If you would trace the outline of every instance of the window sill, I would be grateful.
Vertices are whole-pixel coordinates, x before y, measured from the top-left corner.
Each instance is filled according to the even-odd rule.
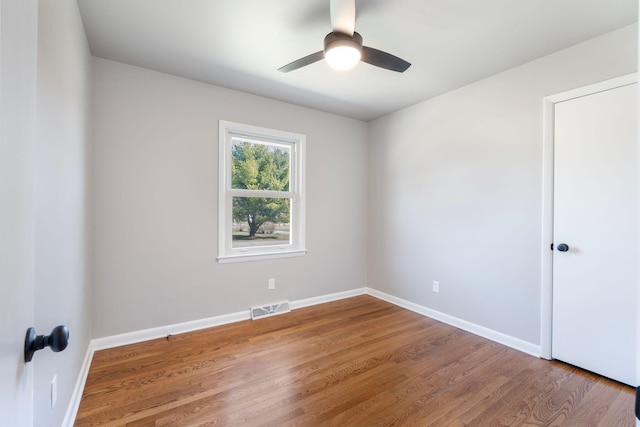
[[[305,248],[300,250],[292,250],[279,252],[261,253],[251,253],[235,254],[220,256],[217,259],[219,263],[229,263],[244,262],[264,260],[272,259],[296,257],[304,256],[307,252]]]

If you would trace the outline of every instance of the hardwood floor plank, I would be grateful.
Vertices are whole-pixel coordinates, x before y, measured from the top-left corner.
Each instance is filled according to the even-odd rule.
[[[635,400],[635,393],[625,385],[619,384],[618,396],[610,402],[601,402],[601,404],[608,405],[606,412],[598,424],[599,427],[622,427],[630,424],[629,420],[635,420],[635,414],[634,410]]]
[[[568,425],[633,426],[633,389],[565,364],[538,359],[368,296],[361,296],[297,310],[290,313],[254,321],[245,321],[98,352],[94,356],[76,420],[76,426],[317,426],[487,426],[498,425],[529,426]]]

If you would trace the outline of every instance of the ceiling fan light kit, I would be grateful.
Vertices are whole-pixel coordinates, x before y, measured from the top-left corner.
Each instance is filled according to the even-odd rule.
[[[332,32],[327,35],[324,40],[324,56],[329,66],[334,69],[343,71],[352,69],[360,61],[362,54],[362,37],[356,32],[351,36],[336,32]]]

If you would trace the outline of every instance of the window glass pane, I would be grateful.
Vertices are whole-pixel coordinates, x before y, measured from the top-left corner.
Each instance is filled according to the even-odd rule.
[[[232,248],[253,247],[275,245],[291,245],[291,230],[290,223],[291,199],[285,198],[233,197]]]
[[[231,152],[232,158],[232,189],[239,189],[281,191],[289,191],[290,173],[290,156],[291,146],[284,144],[270,143],[258,141],[252,141],[234,136],[232,140]]]

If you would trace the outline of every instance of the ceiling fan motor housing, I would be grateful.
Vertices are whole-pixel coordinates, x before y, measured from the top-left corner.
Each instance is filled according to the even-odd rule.
[[[338,32],[330,32],[324,39],[324,53],[326,53],[333,48],[342,46],[346,46],[351,47],[361,52],[363,44],[363,37],[358,33],[354,31],[353,36],[346,34]]]

